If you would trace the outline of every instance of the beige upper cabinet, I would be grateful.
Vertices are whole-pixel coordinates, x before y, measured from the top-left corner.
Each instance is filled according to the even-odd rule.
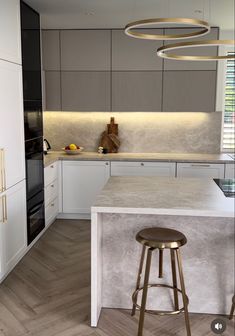
[[[61,30],[61,71],[109,71],[111,63],[110,57],[111,39],[111,30]]]
[[[60,34],[59,30],[43,30],[42,33],[42,52],[43,70],[48,71],[60,71]]]
[[[168,112],[211,112],[215,111],[216,75],[216,71],[164,71],[163,90],[163,111]]]
[[[217,65],[217,61],[191,61],[169,60],[165,59],[164,62],[164,70],[216,70]],[[175,53],[181,55],[196,55],[200,56],[205,55],[217,55],[218,52],[217,47],[194,47],[190,48],[184,48],[170,52]],[[209,40],[213,40],[218,39],[219,29],[213,27],[209,33],[201,37],[197,37],[190,39],[180,39],[176,41],[165,41],[165,44],[170,44],[184,42],[192,41]],[[181,28],[173,29],[167,28],[165,30],[165,34],[182,34],[197,31],[197,29]]]
[[[158,57],[156,52],[158,47],[160,47],[163,43],[163,41],[158,41],[144,40],[130,37],[125,34],[124,30],[112,30],[112,71],[140,71],[157,70],[162,71],[162,59]],[[163,34],[163,30],[159,29],[149,30],[148,28],[147,33]],[[146,32],[146,28],[140,31],[142,32]]]

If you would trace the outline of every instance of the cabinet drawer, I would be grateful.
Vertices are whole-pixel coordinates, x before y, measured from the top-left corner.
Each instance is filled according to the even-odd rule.
[[[53,182],[56,178],[57,180],[58,172],[58,166],[57,162],[50,164],[49,166],[44,169],[44,179],[45,187],[49,184]]]
[[[46,186],[45,191],[45,204],[47,205],[49,202],[57,197],[58,197],[58,181],[57,179],[55,180]]]
[[[175,163],[165,162],[111,162],[111,176],[166,176],[175,176],[175,168],[176,164]]]
[[[226,164],[225,167],[225,178],[235,178],[235,163],[230,163],[232,164]]]
[[[191,162],[193,163],[178,163],[177,166],[177,177],[193,177],[212,178],[224,178],[224,164],[215,164],[199,163],[195,163]]]
[[[58,208],[58,198],[56,198],[47,205],[45,209],[45,219],[46,225],[49,225],[56,217],[59,211]]]

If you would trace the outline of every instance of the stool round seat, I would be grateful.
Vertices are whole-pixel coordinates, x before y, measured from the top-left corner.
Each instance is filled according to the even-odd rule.
[[[153,248],[164,249],[164,248],[169,249],[178,248],[186,244],[187,240],[184,234],[176,230],[165,228],[158,228],[154,227],[156,228],[148,228],[144,229],[137,233],[136,238],[137,241],[143,245]]]

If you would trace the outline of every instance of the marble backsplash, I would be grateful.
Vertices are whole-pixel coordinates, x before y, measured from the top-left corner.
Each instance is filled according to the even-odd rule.
[[[115,121],[119,124],[119,136],[121,141],[120,152],[172,152],[205,153],[220,153],[221,129],[221,121],[222,113],[216,112],[209,113],[195,112],[185,112],[181,113],[177,112],[171,113],[161,112],[157,113],[143,112],[123,112],[119,113],[97,112],[60,112],[51,111],[49,112],[44,112],[44,136],[50,143],[53,150],[59,150],[66,145],[73,143],[84,147],[86,151],[97,151],[100,135],[105,129],[110,120],[111,115],[115,117]]]

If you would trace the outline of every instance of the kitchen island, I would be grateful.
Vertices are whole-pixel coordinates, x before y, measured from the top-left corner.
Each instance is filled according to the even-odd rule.
[[[130,309],[132,305],[131,296],[135,286],[141,247],[135,240],[136,233],[143,228],[156,226],[172,228],[180,231],[186,235],[188,242],[182,249],[183,265],[187,292],[189,297],[189,312],[227,314],[231,305],[231,299],[234,293],[234,198],[227,198],[212,179],[181,178],[167,177],[137,177],[111,177],[92,208],[92,258],[91,325],[95,328],[97,325],[102,307]],[[149,291],[148,305],[153,309],[172,310],[172,294],[163,289]],[[171,283],[169,254],[167,250],[164,256],[164,279],[157,279],[157,252],[153,259],[150,282]]]

